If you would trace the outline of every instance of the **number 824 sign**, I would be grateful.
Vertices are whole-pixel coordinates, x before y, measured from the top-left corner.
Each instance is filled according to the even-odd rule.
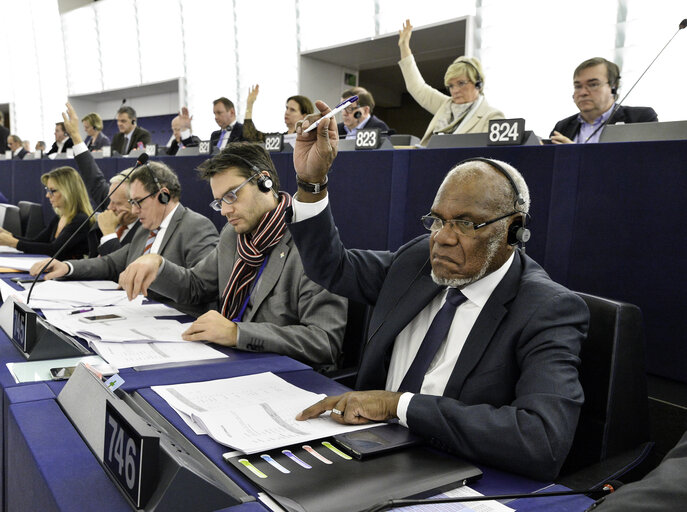
[[[522,145],[525,134],[525,120],[522,118],[515,118],[513,119],[506,119],[490,120],[489,125],[487,146],[498,145]]]

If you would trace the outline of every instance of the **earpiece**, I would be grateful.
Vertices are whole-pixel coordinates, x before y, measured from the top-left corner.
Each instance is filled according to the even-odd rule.
[[[259,190],[263,192],[270,192],[273,186],[273,182],[269,175],[267,174],[260,173],[257,179],[257,185]]]
[[[158,189],[158,194],[157,198],[160,203],[164,205],[168,204],[171,198],[169,192],[162,190],[162,187],[157,177],[151,168],[146,163],[146,167],[149,171]]]
[[[481,90],[483,85],[483,81],[479,71],[475,65],[471,62],[469,60],[465,59],[466,60],[460,60],[460,62],[468,65],[474,69],[476,73],[476,78],[477,78],[474,84],[477,89]]]
[[[514,202],[513,209],[517,212],[521,212],[521,216],[513,221],[509,227],[508,231],[507,242],[510,245],[522,244],[524,249],[524,245],[531,237],[531,231],[525,226],[529,215],[521,209],[526,202],[519,190],[512,176],[506,170],[506,169],[497,162],[491,159],[482,157],[475,157],[459,162],[456,166],[473,161],[480,161],[486,163],[503,174],[508,180],[516,194],[516,198]]]
[[[360,119],[361,116],[362,118],[362,114],[359,110],[355,112],[354,117],[356,119]]]

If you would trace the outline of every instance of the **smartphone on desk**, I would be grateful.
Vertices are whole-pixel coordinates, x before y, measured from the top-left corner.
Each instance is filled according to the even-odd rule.
[[[75,370],[76,366],[69,366],[65,367],[57,367],[49,369],[52,380],[65,380],[69,379]],[[103,377],[109,377],[117,373],[116,369],[112,366],[105,364],[107,365],[97,365],[92,367],[92,369],[99,373]]]
[[[115,314],[103,314],[99,315],[94,315],[84,316],[79,319],[82,321],[88,323],[108,322],[111,321],[122,320],[126,318],[122,316]]]
[[[408,428],[396,423],[390,423],[381,426],[340,434],[333,436],[334,442],[346,453],[358,459],[362,459],[422,443],[422,438],[410,432]]]

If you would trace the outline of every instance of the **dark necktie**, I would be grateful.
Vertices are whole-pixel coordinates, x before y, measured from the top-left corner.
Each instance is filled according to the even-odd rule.
[[[150,231],[149,236],[146,243],[143,254],[149,254],[154,243],[159,229],[154,229],[156,230]]]
[[[411,365],[403,379],[398,391],[416,393],[420,391],[425,375],[440,346],[447,336],[457,308],[461,304],[467,299],[460,290],[453,288],[449,288],[447,295],[446,301],[434,318]]]
[[[117,239],[121,241],[123,235],[127,227],[127,225],[121,225],[117,228],[116,233]]]

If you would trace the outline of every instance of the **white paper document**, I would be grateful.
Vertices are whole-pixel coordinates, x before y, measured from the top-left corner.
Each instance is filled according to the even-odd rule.
[[[119,369],[128,367],[215,359],[228,358],[227,355],[207,345],[197,342],[173,343],[156,342],[150,343],[112,343],[96,341],[90,341],[90,347],[111,365]]]
[[[35,263],[46,260],[47,256],[39,256],[35,257],[29,256],[0,256],[0,267],[5,267],[24,271],[28,271]],[[4,250],[11,248],[4,247],[0,247],[0,252],[10,252],[10,250]]]
[[[141,304],[144,297],[140,296],[130,303],[126,296],[126,292],[122,290],[104,290],[96,289],[90,286],[85,286],[79,282],[57,281],[51,280],[37,283],[32,292],[29,306],[35,309],[69,309],[86,306],[102,306],[122,304]],[[21,302],[26,303],[30,284],[27,285],[27,289],[23,291],[14,290],[7,283],[3,283],[3,299],[12,294]]]
[[[151,387],[175,409],[193,418],[194,422],[219,443],[236,449],[248,454],[370,427],[375,424],[356,425],[342,425],[332,420],[327,413],[319,417],[305,421],[295,421],[296,414],[325,397],[299,388],[270,373],[263,373],[227,379],[169,386]]]
[[[392,511],[405,512],[425,512],[429,511],[446,512],[512,512],[515,510],[494,500],[486,500],[488,501],[476,502],[437,504],[411,506],[391,509]],[[482,496],[482,494],[467,486],[462,486],[457,488],[435,496],[431,498],[452,498],[478,496]]]

